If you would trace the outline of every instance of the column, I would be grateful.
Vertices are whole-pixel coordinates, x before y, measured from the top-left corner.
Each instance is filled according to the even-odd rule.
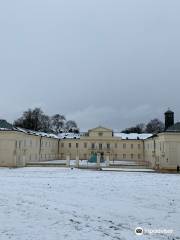
[[[106,166],[109,167],[110,163],[110,157],[108,153],[106,156]]]
[[[66,166],[69,167],[70,167],[70,155],[68,153],[66,156]]]
[[[97,153],[97,168],[100,168],[100,153]]]
[[[76,168],[79,168],[79,155],[77,155],[76,158]]]
[[[23,156],[22,163],[22,167],[25,167],[26,165],[26,158],[24,154]]]

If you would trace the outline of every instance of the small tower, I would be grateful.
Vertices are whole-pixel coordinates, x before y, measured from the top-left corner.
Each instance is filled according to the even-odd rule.
[[[174,112],[169,109],[167,109],[169,110],[165,112],[165,131],[170,127],[174,125]]]

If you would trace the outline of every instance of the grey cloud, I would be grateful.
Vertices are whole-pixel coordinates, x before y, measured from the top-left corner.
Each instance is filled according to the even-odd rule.
[[[0,8],[0,27],[1,31],[0,46],[0,64],[1,68],[0,75],[1,90],[0,101],[0,117],[12,121],[26,108],[36,106],[41,107],[49,114],[60,112],[77,121],[82,128],[88,128],[101,124],[120,129],[138,122],[146,121],[156,116],[162,119],[164,110],[170,107],[176,111],[176,120],[180,119],[179,101],[180,75],[179,65],[180,47],[180,34],[179,30],[180,20],[180,0],[161,0],[157,1],[131,0],[124,1],[118,0],[94,0],[88,1],[80,0],[74,1],[54,0],[25,1],[21,0],[13,1],[2,1]]]

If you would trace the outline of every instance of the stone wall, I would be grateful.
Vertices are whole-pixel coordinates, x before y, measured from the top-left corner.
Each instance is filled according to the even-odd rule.
[[[52,160],[59,159],[59,139],[42,136],[32,135],[34,134],[29,134],[17,131],[0,131],[0,166],[9,167],[24,166],[28,162],[38,162],[48,160]]]

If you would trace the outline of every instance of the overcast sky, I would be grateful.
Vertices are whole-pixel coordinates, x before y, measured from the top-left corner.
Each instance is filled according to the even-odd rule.
[[[11,122],[22,114],[23,110],[34,107],[41,107],[47,114],[62,113],[68,118],[76,121],[82,130],[101,125],[119,130],[140,122],[146,122],[155,117],[163,119],[163,113],[169,107],[175,111],[177,122],[180,118],[180,0],[28,0],[7,0],[0,2],[0,118],[6,119]]]

